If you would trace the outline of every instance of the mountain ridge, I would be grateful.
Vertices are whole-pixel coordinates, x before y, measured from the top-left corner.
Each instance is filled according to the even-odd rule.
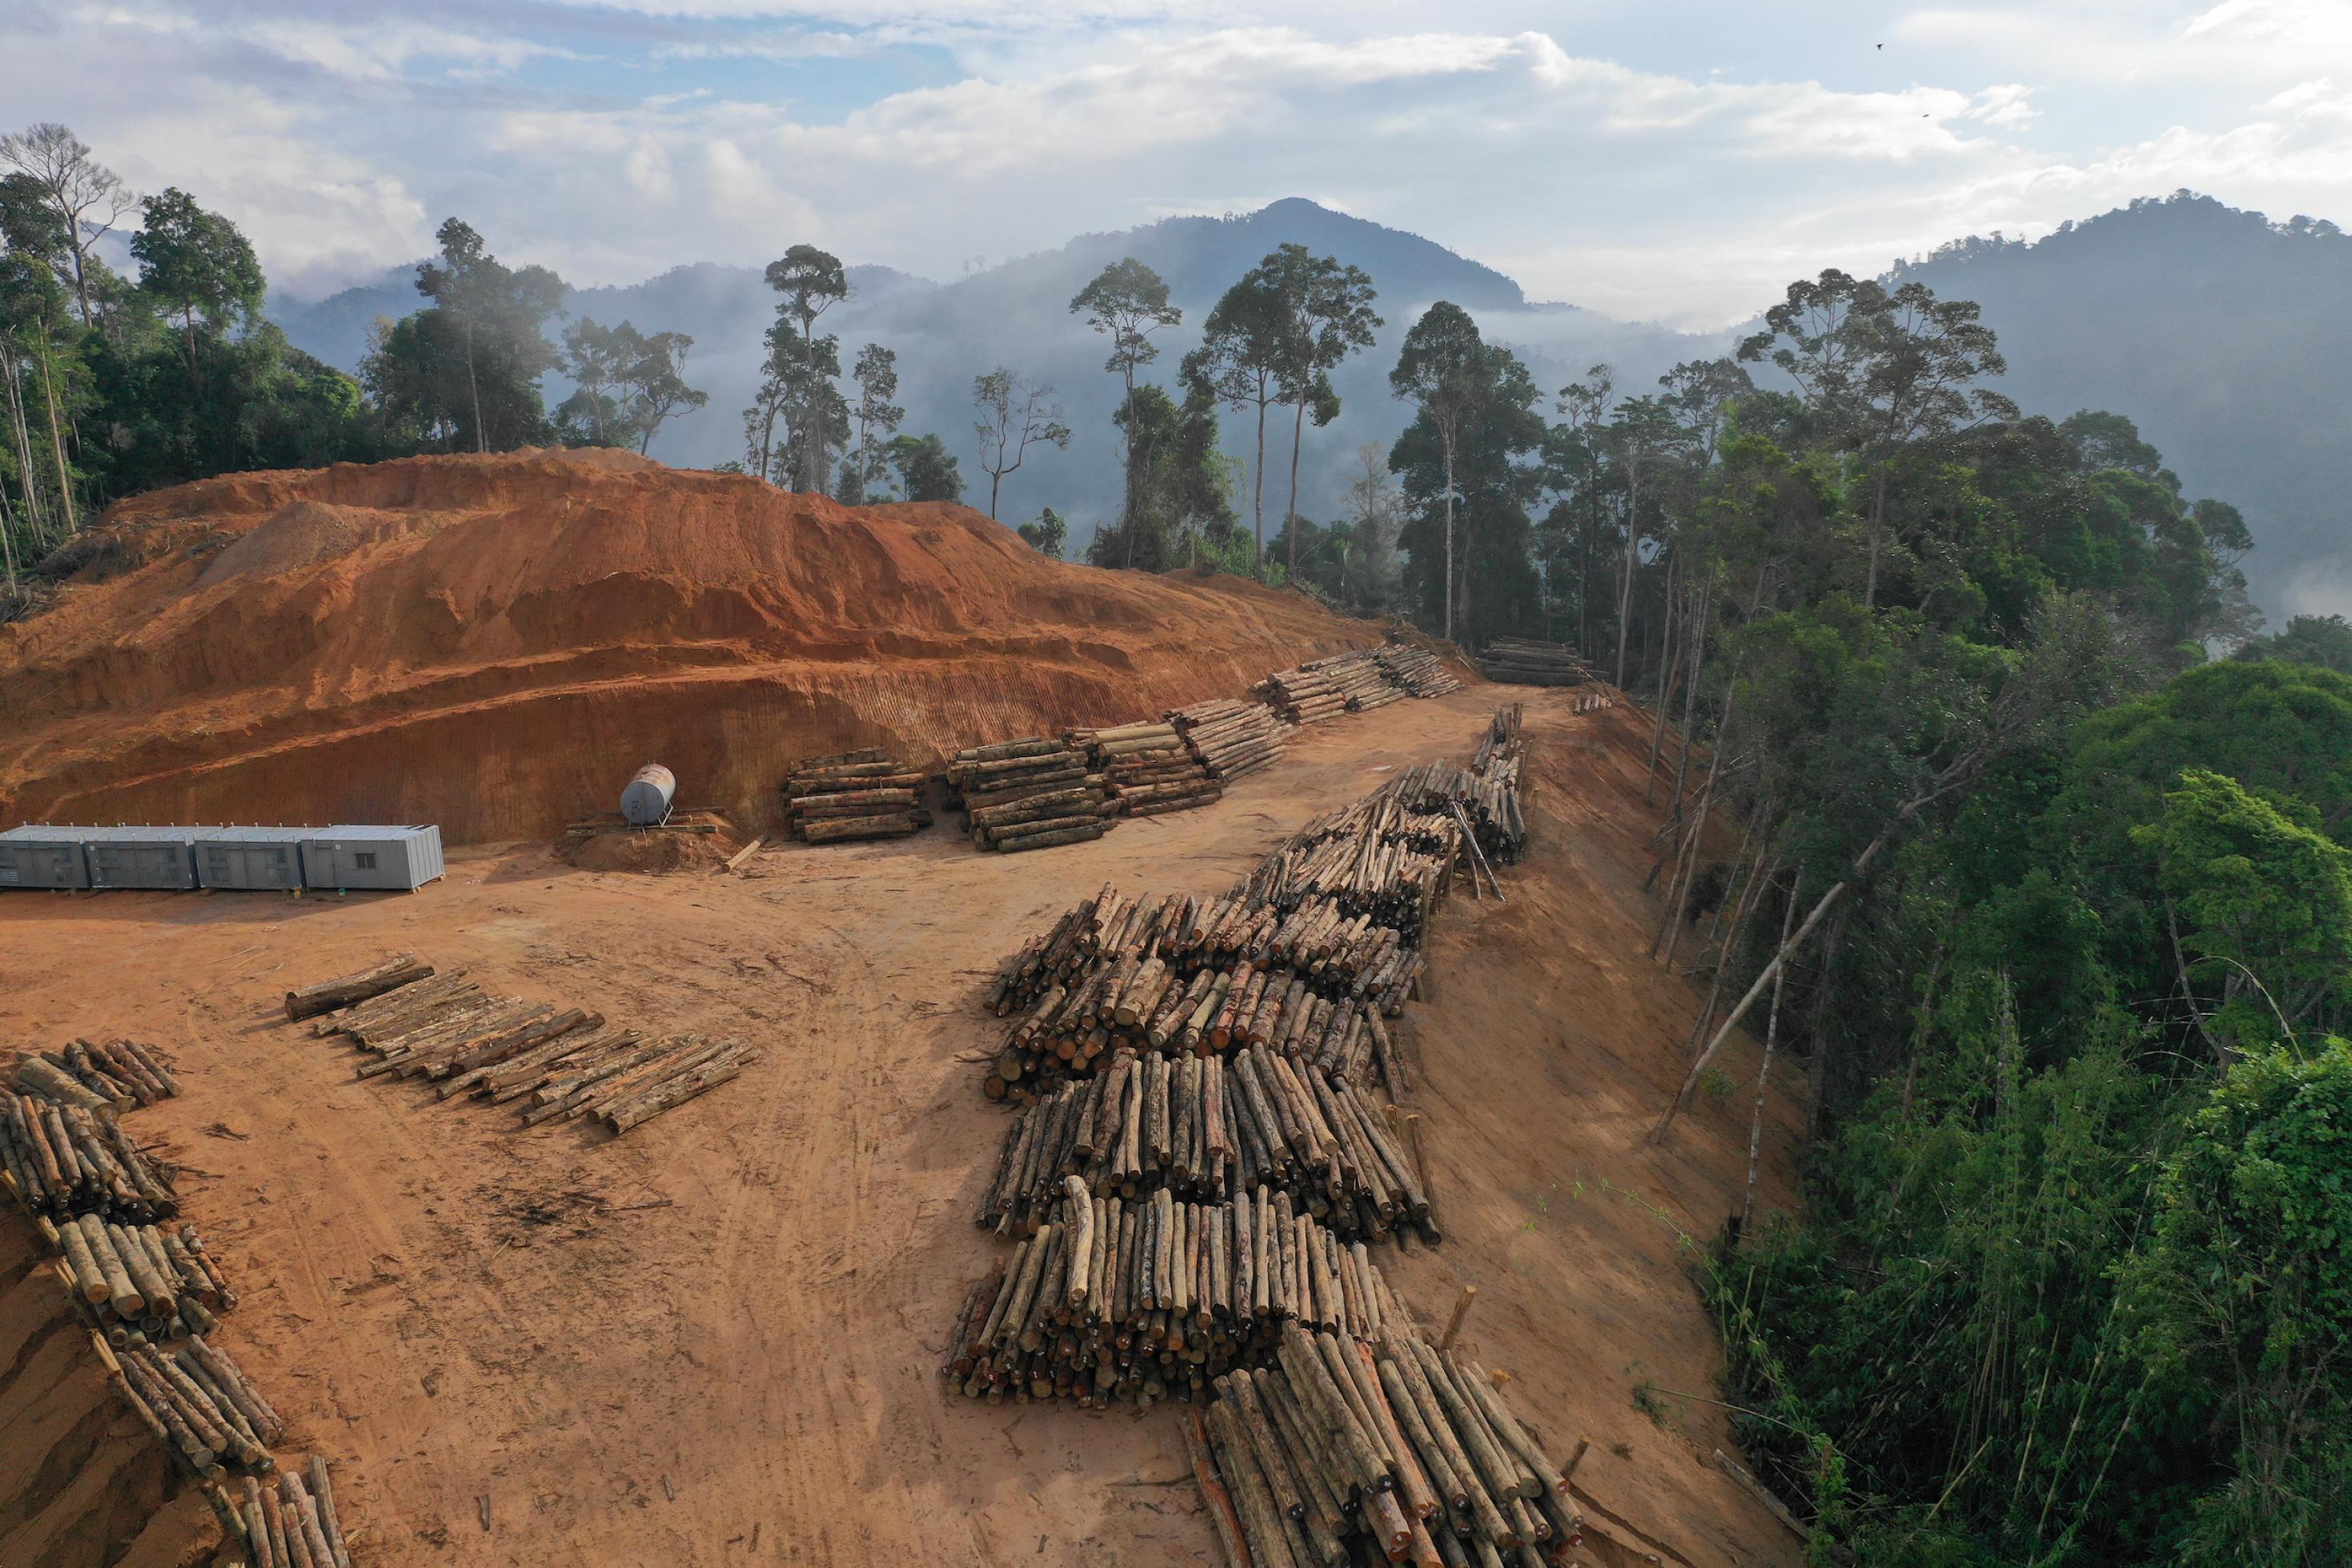
[[[1890,269],[1889,281],[1925,281],[1941,296],[1976,298],[2010,362],[2002,388],[2029,412],[2059,419],[2085,407],[2132,417],[2192,492],[2241,506],[2259,545],[2244,565],[2255,600],[2274,622],[2297,611],[2352,610],[2352,574],[2333,497],[2352,491],[2352,414],[2325,390],[2352,350],[2352,313],[2326,303],[2352,300],[2352,237],[2306,219],[2280,223],[2184,192],[2074,222],[2040,239],[1964,238]],[[908,430],[940,432],[970,465],[970,378],[1002,364],[1055,385],[1075,434],[1069,449],[1034,455],[1001,508],[1009,522],[1048,504],[1072,522],[1076,546],[1118,507],[1114,381],[1101,373],[1102,342],[1066,310],[1067,299],[1105,263],[1133,254],[1162,273],[1187,321],[1160,335],[1159,382],[1198,338],[1198,321],[1223,288],[1281,242],[1297,241],[1370,272],[1385,322],[1374,349],[1346,362],[1335,377],[1343,409],[1332,427],[1310,433],[1300,463],[1301,511],[1328,517],[1361,444],[1393,441],[1407,414],[1388,394],[1386,373],[1409,320],[1440,297],[1471,308],[1490,338],[1513,347],[1549,392],[1608,361],[1622,392],[1644,389],[1676,361],[1729,352],[1741,329],[1689,333],[1554,301],[1534,301],[1507,275],[1427,239],[1294,196],[1245,214],[1176,215],[1128,230],[1093,233],[943,282],[874,263],[851,266],[852,297],[826,319],[849,351],[869,339],[898,350]],[[759,268],[696,261],[635,284],[574,289],[573,312],[695,337],[688,380],[711,394],[708,407],[664,426],[654,455],[678,465],[707,466],[740,455],[738,412],[750,402],[773,300]],[[272,314],[297,344],[341,369],[356,369],[373,317],[416,309],[413,265],[320,300],[273,302]],[[1278,528],[1289,453],[1269,442],[1267,531]],[[1254,461],[1254,421],[1226,420],[1226,455]],[[1246,482],[1237,509],[1249,521]]]

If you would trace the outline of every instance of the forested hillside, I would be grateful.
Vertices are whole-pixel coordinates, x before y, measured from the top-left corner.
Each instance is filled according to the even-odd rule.
[[[2008,350],[2007,391],[2026,409],[2060,417],[2083,407],[2125,411],[2193,488],[2229,497],[2248,516],[2259,549],[2244,564],[2256,603],[2278,622],[2299,610],[2352,612],[2352,535],[2344,497],[2352,493],[2352,402],[2344,395],[2345,365],[2352,361],[2352,236],[2309,218],[2279,224],[2185,193],[2106,214],[2032,244],[1974,238],[1895,272],[1895,281],[1919,280],[1941,296],[1976,300]]]

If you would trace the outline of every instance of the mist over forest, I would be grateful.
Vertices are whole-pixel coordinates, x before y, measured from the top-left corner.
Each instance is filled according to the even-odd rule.
[[[2352,353],[2352,238],[2326,225],[2285,225],[2187,193],[2091,217],[2035,243],[1967,237],[1888,274],[1980,305],[2009,364],[2000,386],[2026,412],[2061,420],[2083,409],[2131,417],[2194,496],[2228,498],[2245,513],[2257,547],[2242,564],[2254,602],[2274,624],[2295,613],[2352,612],[2341,498],[2352,490],[2352,403],[2340,394],[2341,369]],[[1168,384],[1224,288],[1281,243],[1297,243],[1369,273],[1383,320],[1375,345],[1333,372],[1341,409],[1328,427],[1308,430],[1299,462],[1301,514],[1318,522],[1337,517],[1363,444],[1391,445],[1412,418],[1385,383],[1404,332],[1433,300],[1448,299],[1471,311],[1486,337],[1515,350],[1548,395],[1606,362],[1621,392],[1638,394],[1675,364],[1725,355],[1755,321],[1696,334],[1528,298],[1511,278],[1425,239],[1294,197],[1246,214],[1172,218],[1124,233],[1091,235],[941,282],[852,262],[849,297],[824,318],[845,346],[873,340],[897,350],[905,430],[938,432],[973,474],[972,379],[1001,365],[1053,387],[1072,434],[1066,449],[1041,448],[1006,486],[1001,519],[1017,525],[1050,507],[1070,524],[1073,554],[1120,507],[1119,379],[1105,372],[1103,340],[1067,308],[1070,298],[1107,264],[1130,255],[1160,272],[1185,320],[1163,333],[1154,379]],[[676,465],[709,466],[743,458],[742,411],[751,402],[777,299],[757,268],[697,263],[633,286],[571,289],[564,304],[573,317],[693,337],[685,376],[709,402],[665,423],[650,454]],[[418,309],[413,266],[312,301],[273,297],[268,308],[295,345],[347,372],[360,369],[373,321]],[[1269,444],[1268,535],[1278,529],[1289,459],[1287,438]],[[1219,429],[1224,453],[1246,466],[1254,450],[1251,421],[1229,411]],[[570,390],[559,372],[547,379],[551,406]]]

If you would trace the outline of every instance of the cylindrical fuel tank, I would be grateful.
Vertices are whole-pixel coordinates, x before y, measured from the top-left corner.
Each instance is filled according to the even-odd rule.
[[[620,808],[623,817],[629,824],[641,827],[657,825],[665,820],[672,806],[676,790],[676,779],[667,768],[657,763],[648,763],[634,775],[623,792]]]

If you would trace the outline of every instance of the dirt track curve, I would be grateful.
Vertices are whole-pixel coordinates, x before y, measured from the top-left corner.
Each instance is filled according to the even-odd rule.
[[[447,882],[418,894],[291,901],[272,894],[0,896],[1,1038],[49,1046],[77,1034],[131,1033],[176,1051],[188,1092],[138,1116],[191,1167],[182,1188],[246,1298],[222,1334],[294,1425],[291,1448],[326,1451],[371,1565],[1207,1563],[1214,1552],[1171,1416],[985,1406],[944,1395],[934,1373],[950,1317],[993,1245],[970,1221],[1006,1114],[980,1097],[975,1060],[1001,1037],[977,996],[988,968],[1057,911],[1099,887],[1222,889],[1297,824],[1424,757],[1465,755],[1497,700],[1528,699],[1533,846],[1500,904],[1455,895],[1435,921],[1433,998],[1403,1020],[1447,1242],[1382,1264],[1423,1319],[1439,1318],[1462,1281],[1482,1288],[1466,1334],[1486,1364],[1516,1375],[1554,1449],[1593,1439],[1575,1482],[1595,1521],[1592,1563],[1795,1563],[1795,1543],[1706,1458],[1726,1437],[1712,1406],[1717,1354],[1676,1229],[1707,1237],[1739,1202],[1748,1101],[1701,1107],[1660,1151],[1645,1136],[1678,1071],[1697,991],[1650,965],[1641,766],[1649,734],[1631,707],[1573,717],[1567,695],[1483,686],[1321,725],[1210,809],[1126,824],[1100,841],[1025,857],[982,856],[945,831],[883,846],[764,852],[742,878],[581,872],[535,844],[457,854]],[[352,1056],[282,1022],[282,990],[408,948],[520,995],[591,1004],[618,1021],[761,1037],[768,1057],[739,1082],[615,1143],[569,1126],[511,1134],[507,1118],[404,1084],[353,1081]],[[1797,1121],[1791,1101],[1773,1099],[1761,1197],[1788,1203]],[[1670,1392],[1664,1426],[1633,1407],[1636,1383]],[[1745,1041],[1725,1066],[1752,1081],[1756,1054]]]

